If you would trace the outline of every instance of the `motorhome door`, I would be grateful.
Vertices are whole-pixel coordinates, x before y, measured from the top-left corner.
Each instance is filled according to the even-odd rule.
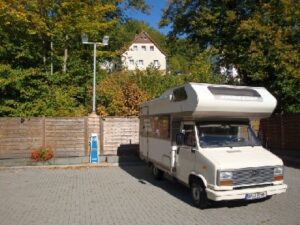
[[[190,172],[194,170],[196,157],[195,156],[196,146],[195,127],[194,122],[184,122],[183,121],[181,130],[184,135],[184,143],[182,146],[178,146],[177,155],[176,171],[178,179],[186,183],[188,183],[188,179]]]
[[[149,112],[149,107],[147,106],[142,108],[141,107],[140,127],[141,134],[140,139],[140,150],[142,154],[144,159],[148,160],[149,150],[149,138],[148,134],[150,127]]]

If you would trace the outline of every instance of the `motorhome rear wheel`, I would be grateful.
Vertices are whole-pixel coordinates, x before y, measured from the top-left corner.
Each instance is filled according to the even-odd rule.
[[[155,179],[159,180],[163,178],[164,172],[156,167],[157,166],[152,165],[152,173]]]

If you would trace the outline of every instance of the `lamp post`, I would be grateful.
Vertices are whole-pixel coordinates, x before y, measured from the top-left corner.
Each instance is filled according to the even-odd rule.
[[[82,37],[82,43],[85,44],[90,44],[94,46],[94,50],[93,61],[94,61],[93,68],[93,99],[92,112],[95,113],[96,113],[96,51],[97,45],[102,46],[107,46],[109,41],[109,36],[104,36],[102,40],[102,42],[89,42],[88,40],[88,36],[85,34],[83,34]]]

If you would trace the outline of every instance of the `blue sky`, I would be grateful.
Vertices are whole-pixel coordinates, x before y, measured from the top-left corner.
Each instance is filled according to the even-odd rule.
[[[167,34],[170,29],[169,27],[159,28],[158,24],[160,20],[162,14],[162,10],[167,6],[167,0],[145,0],[150,6],[151,7],[149,15],[144,14],[135,10],[128,10],[126,13],[127,16],[138,20],[142,20],[144,21],[152,27],[158,30],[162,33],[165,34]]]

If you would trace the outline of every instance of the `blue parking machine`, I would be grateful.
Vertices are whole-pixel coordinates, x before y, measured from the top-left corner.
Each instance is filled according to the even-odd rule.
[[[98,163],[100,162],[99,157],[99,142],[98,135],[95,133],[91,133],[90,140],[90,163]]]

